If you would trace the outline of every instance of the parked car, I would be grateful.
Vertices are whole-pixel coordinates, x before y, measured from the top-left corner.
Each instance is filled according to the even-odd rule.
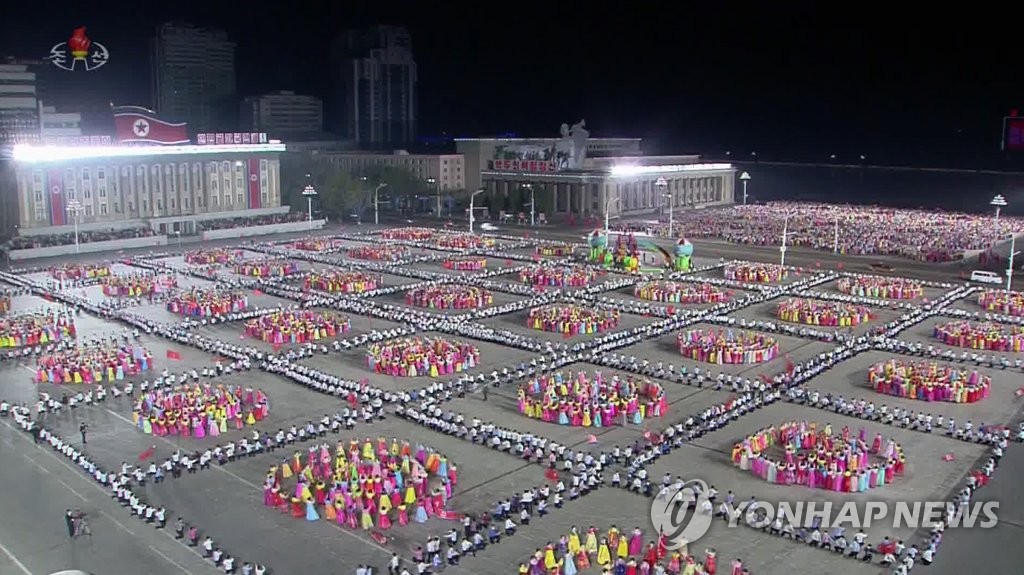
[[[991,284],[1002,284],[1004,280],[1002,276],[994,272],[983,270],[973,270],[970,276],[970,281]]]

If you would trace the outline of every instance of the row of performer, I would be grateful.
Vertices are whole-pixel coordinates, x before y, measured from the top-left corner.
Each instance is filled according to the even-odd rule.
[[[878,392],[888,395],[925,401],[938,401],[958,403],[975,403],[988,397],[991,391],[992,378],[975,370],[971,371],[960,369],[955,366],[923,361],[915,362],[894,359],[873,365],[869,370],[868,383]]]
[[[769,335],[751,331],[735,332],[731,329],[715,330],[694,329],[677,334],[677,344],[681,355],[692,360],[716,364],[753,364],[771,361],[779,355],[779,343]]]
[[[493,304],[493,294],[488,290],[479,287],[460,284],[441,284],[412,289],[405,294],[405,304],[420,307],[441,310],[467,310],[485,307]]]
[[[480,359],[480,349],[471,344],[438,337],[433,338],[407,337],[372,344],[367,353],[366,359],[368,368],[374,372],[397,377],[415,377],[420,376],[441,377],[459,373],[475,368]]]
[[[243,312],[248,308],[248,297],[241,291],[225,291],[217,288],[201,289],[197,288],[187,291],[182,291],[169,298],[165,304],[166,310],[174,314],[189,317],[210,317]]]
[[[560,304],[552,304],[530,309],[527,318],[527,325],[534,329],[549,332],[559,333],[570,336],[601,333],[613,329],[618,325],[621,315],[618,310],[611,309],[587,308],[580,306]]]
[[[292,310],[275,312],[245,321],[245,336],[256,338],[276,346],[287,345],[304,344],[336,337],[351,330],[351,320],[346,316],[330,312],[321,313],[311,310]]]
[[[871,276],[842,277],[837,283],[837,289],[842,292],[853,296],[892,300],[897,299],[907,300],[923,297],[924,289],[920,283],[909,279]]]
[[[101,280],[102,293],[108,297],[140,297],[163,293],[178,286],[177,277],[166,275],[141,274],[124,276],[116,275],[106,277]]]
[[[1024,351],[1024,326],[1005,326],[994,323],[974,323],[967,321],[957,320],[935,325],[932,336],[948,345],[977,350],[1018,353]]]
[[[669,410],[663,387],[656,382],[631,375],[621,378],[618,374],[606,379],[599,370],[590,377],[583,371],[573,372],[558,371],[533,378],[518,390],[518,406],[521,413],[528,417],[562,425],[589,427],[606,427],[627,422],[640,425],[649,417],[661,417]]]
[[[784,266],[776,264],[758,263],[732,263],[726,265],[723,270],[723,274],[726,279],[745,283],[777,283],[785,280],[788,276],[789,269]]]
[[[119,347],[105,347],[95,346],[74,348],[44,355],[38,359],[34,380],[38,383],[59,383],[68,384],[111,383],[149,371],[153,368],[153,360],[149,351],[140,345]]]
[[[75,338],[77,334],[76,327],[73,315],[69,313],[54,311],[39,313],[26,313],[0,320],[0,349],[5,348],[31,347],[45,345]]]
[[[634,288],[634,296],[646,300],[665,303],[688,304],[699,304],[722,303],[728,300],[729,295],[726,291],[708,283],[698,283],[663,281],[651,281],[637,284]]]
[[[844,328],[857,326],[872,320],[872,312],[869,307],[843,302],[830,302],[801,298],[789,298],[779,303],[776,311],[778,319],[788,322],[819,326]]]
[[[322,272],[310,272],[304,280],[304,288],[308,290],[314,290],[332,293],[352,293],[357,294],[375,290],[383,287],[383,276],[379,274],[371,274],[363,272],[334,270]]]

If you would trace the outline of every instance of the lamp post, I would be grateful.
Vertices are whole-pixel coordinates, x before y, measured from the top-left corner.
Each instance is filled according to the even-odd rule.
[[[379,191],[388,185],[387,183],[382,183],[375,187],[374,194],[374,207],[375,225],[379,225],[379,210],[378,206],[379,202],[379,198],[378,197]]]
[[[995,206],[995,223],[998,224],[1001,210],[1001,208],[1006,206],[1007,204],[1006,200],[1002,194],[996,196],[990,201],[990,205]]]
[[[605,206],[604,215],[605,213],[605,224],[604,229],[606,236],[609,232],[609,210],[611,203],[620,201],[620,197],[615,197],[607,200]]]
[[[839,218],[837,214],[834,224],[834,230],[833,253],[837,254],[839,250]]]
[[[535,191],[531,183],[526,183],[521,186],[530,191],[530,223],[531,227],[535,225]]]
[[[1006,291],[1008,295],[1011,290],[1012,280],[1014,268],[1014,262],[1015,256],[1021,253],[1020,251],[1015,251],[1015,245],[1016,233],[1011,238],[1010,253],[1008,259],[1007,278]]]
[[[662,197],[669,198],[668,212],[669,216],[668,234],[670,238],[674,237],[673,232],[673,208],[672,195],[664,192],[668,189],[668,183],[666,179],[662,177],[660,177],[656,180],[655,185]]]
[[[430,177],[426,179],[428,186],[435,187],[436,203],[436,215],[437,219],[441,219],[441,207],[439,190],[436,186],[437,181],[434,177]]]
[[[789,214],[787,213],[784,220],[784,226],[782,234],[782,241],[780,249],[780,265],[784,266],[787,247],[788,226]]]
[[[470,202],[469,207],[469,231],[471,235],[474,231],[474,223],[475,219],[474,214],[474,207],[475,197],[479,194],[485,191],[485,188],[481,188],[471,194]]]
[[[744,171],[739,177],[741,181],[742,185],[742,191],[743,205],[747,205],[747,186],[748,182],[752,179],[748,172]]]
[[[74,236],[76,253],[80,253],[79,228],[79,223],[80,215],[84,210],[84,206],[76,199],[70,199],[66,205],[66,209],[70,215],[72,215],[74,227]]]
[[[303,196],[307,198],[307,202],[308,218],[309,229],[312,230],[312,201],[314,197],[318,195],[313,185],[310,184],[305,187],[302,193]]]

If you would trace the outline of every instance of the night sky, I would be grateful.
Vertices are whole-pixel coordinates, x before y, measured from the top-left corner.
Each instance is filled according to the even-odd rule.
[[[329,41],[338,30],[379,23],[405,25],[411,32],[419,73],[420,134],[474,136],[513,132],[520,135],[553,136],[560,124],[585,118],[593,136],[637,136],[646,138],[658,151],[750,154],[784,159],[823,160],[833,153],[845,158],[865,155],[877,161],[934,164],[953,158],[998,158],[1001,119],[1011,108],[1024,107],[1024,76],[1019,69],[1020,43],[1008,14],[880,13],[881,5],[767,4],[681,3],[578,4],[590,9],[562,7],[569,3],[353,2],[113,2],[0,0],[0,55],[43,57],[77,25],[88,25],[90,38],[108,46],[112,61],[92,79],[89,88],[120,104],[149,104],[148,39],[159,22],[173,20],[222,27],[237,44],[239,97],[282,88],[324,96]]]

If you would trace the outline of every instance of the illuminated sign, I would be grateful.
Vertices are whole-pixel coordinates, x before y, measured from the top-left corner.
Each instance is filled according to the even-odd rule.
[[[199,133],[196,138],[197,145],[234,145],[257,144],[265,144],[269,143],[268,137],[266,133]]]
[[[490,161],[490,169],[500,171],[532,172],[539,173],[548,173],[557,171],[557,165],[555,162],[539,160],[498,159]]]
[[[86,37],[86,28],[82,26],[73,30],[71,37],[65,42],[58,43],[51,48],[50,54],[46,59],[51,61],[56,67],[68,71],[82,70],[87,71],[93,71],[105,65],[109,60],[109,52],[105,46]]]
[[[116,157],[185,155],[206,154],[270,152],[286,152],[286,145],[278,143],[267,143],[269,144],[229,145],[134,146],[43,146],[23,144],[15,145],[12,151],[12,156],[15,161],[34,163],[57,162],[61,161]]]

